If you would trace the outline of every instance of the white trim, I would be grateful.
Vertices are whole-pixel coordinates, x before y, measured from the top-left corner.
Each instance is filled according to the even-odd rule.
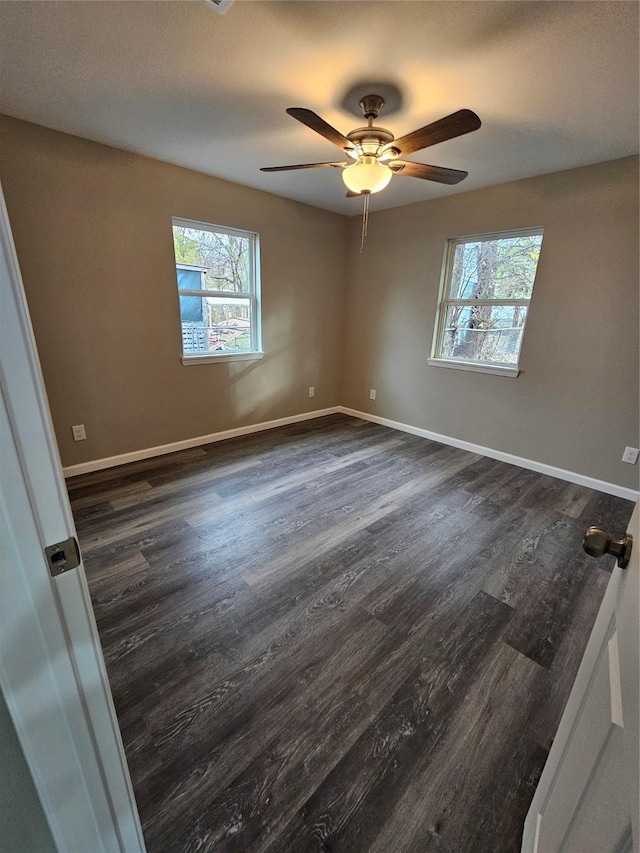
[[[480,363],[475,363],[468,361],[451,360],[437,357],[432,357],[427,359],[429,366],[450,368],[462,370],[503,376],[509,378],[517,378],[520,372],[517,367],[505,367]]]
[[[343,410],[336,406],[272,420],[195,437],[167,444],[139,450],[69,466],[62,470],[66,478],[109,468],[140,460],[212,443],[239,436],[267,430],[274,428],[338,413]]]
[[[0,190],[0,293],[1,303],[0,366],[3,476],[0,491],[2,502],[3,545],[12,553],[0,576],[7,619],[0,637],[0,684],[58,851],[136,852],[145,847],[90,600],[83,567],[51,580],[42,549],[75,533],[29,315],[4,200]]]
[[[535,833],[533,849],[533,853],[538,853],[539,842],[541,827],[542,820],[542,816],[538,811],[536,819]],[[525,848],[525,844],[523,842],[523,849]]]
[[[337,413],[345,414],[465,450],[563,480],[633,501],[638,500],[638,491],[543,463],[399,422],[342,406],[322,409],[191,438],[65,467],[63,471],[65,478],[76,476],[174,452],[303,421]]]
[[[242,353],[232,354],[228,352],[224,352],[219,355],[212,354],[199,356],[183,356],[181,359],[183,366],[191,366],[199,364],[223,363],[225,362],[240,361],[259,360],[264,357],[264,351],[251,351]]]
[[[193,230],[201,230],[208,231],[212,233],[223,233],[230,236],[247,237],[258,237],[260,233],[249,229],[244,229],[220,225],[213,223],[179,217],[172,217],[172,226],[186,228]]]
[[[62,472],[68,478],[174,452],[295,423],[337,413],[341,413],[452,446],[540,473],[636,502],[639,496],[638,491],[543,463],[392,420],[342,406],[322,409],[191,438],[65,467]]]
[[[345,414],[435,441],[510,464],[590,488],[632,501],[637,501],[640,493],[636,490],[536,461],[480,445],[437,433],[424,429],[346,407],[341,406],[337,409]]]
[[[251,293],[248,291],[228,291],[204,288],[198,289],[182,288],[178,287],[178,292],[180,296],[185,296],[195,298],[210,299],[208,298],[221,299],[228,302],[235,300],[247,302],[251,302]],[[180,266],[176,264],[176,270]]]
[[[608,653],[611,709],[611,719],[612,723],[624,729],[623,712],[621,672],[620,665],[618,643],[618,634],[616,629],[608,642]]]
[[[510,299],[500,298],[469,298],[451,298],[446,300],[447,305],[458,305],[466,307],[484,306],[484,305],[509,307],[514,306],[530,306],[530,298],[514,298]]]
[[[455,244],[470,242],[485,242],[521,236],[544,236],[544,226],[528,226],[523,228],[508,229],[503,231],[497,231],[471,234],[454,238],[449,241]]]

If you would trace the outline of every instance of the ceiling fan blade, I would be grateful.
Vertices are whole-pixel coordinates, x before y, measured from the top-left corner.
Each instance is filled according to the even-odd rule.
[[[481,126],[481,121],[475,113],[467,109],[462,109],[435,122],[397,139],[385,146],[385,150],[393,148],[398,150],[403,156],[476,130]]]
[[[353,144],[344,136],[315,113],[309,109],[292,107],[285,110],[288,114],[319,134],[335,145],[344,150],[349,150],[354,148]]]
[[[468,176],[469,172],[442,167],[400,160],[394,160],[387,165],[396,173],[401,175],[424,179],[450,185],[456,184],[463,180]]]
[[[283,166],[269,167],[262,167],[260,170],[264,172],[273,172],[304,169],[325,167],[342,168],[347,167],[347,163],[327,162],[323,163],[301,164]]]

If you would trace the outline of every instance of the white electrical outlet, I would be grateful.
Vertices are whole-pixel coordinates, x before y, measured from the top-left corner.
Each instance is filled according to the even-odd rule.
[[[86,439],[86,433],[84,424],[79,424],[81,425],[76,425],[72,426],[72,430],[73,436],[74,441],[80,441]]]
[[[369,398],[371,400],[376,400],[376,390],[374,389],[370,389]]]
[[[315,394],[315,387],[313,386],[309,386],[308,393],[309,398],[313,398]]]
[[[631,464],[636,464],[640,451],[638,448],[626,447],[624,453],[622,457],[622,461]]]

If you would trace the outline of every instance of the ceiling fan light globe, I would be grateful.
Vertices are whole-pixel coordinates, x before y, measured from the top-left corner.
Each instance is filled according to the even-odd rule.
[[[384,189],[389,183],[393,174],[389,167],[379,162],[376,157],[368,157],[364,156],[356,163],[345,168],[342,173],[343,180],[348,189],[355,193],[376,193]]]

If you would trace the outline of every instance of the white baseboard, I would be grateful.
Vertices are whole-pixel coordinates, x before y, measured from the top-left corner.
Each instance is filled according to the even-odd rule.
[[[345,414],[425,438],[540,473],[636,502],[639,497],[638,491],[543,463],[444,435],[403,423],[345,407],[339,406],[338,411]]]
[[[636,502],[639,496],[638,491],[543,463],[437,433],[424,429],[342,406],[336,406],[196,437],[65,467],[63,471],[65,478],[118,466],[128,463],[220,441],[231,438],[337,413],[341,413],[385,426],[534,471]]]
[[[216,442],[235,437],[271,429],[340,412],[340,407],[332,407],[282,418],[195,437],[171,443],[112,456],[64,467],[63,472],[66,479],[79,475],[118,466],[124,464]]]

